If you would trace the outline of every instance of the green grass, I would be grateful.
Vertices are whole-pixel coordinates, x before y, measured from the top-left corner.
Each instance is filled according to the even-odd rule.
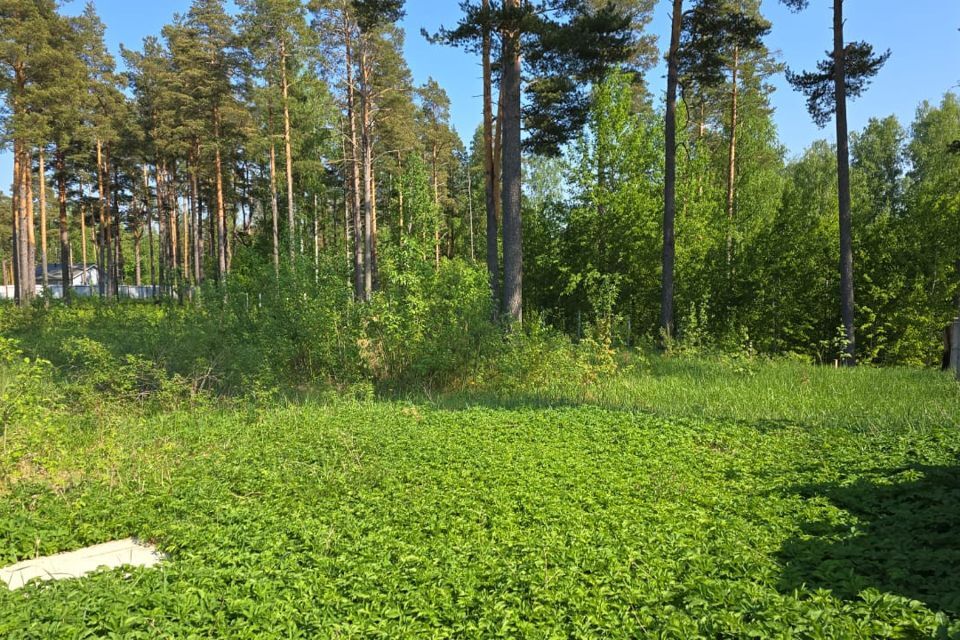
[[[369,400],[349,403],[310,379],[291,389],[259,371],[272,356],[269,335],[242,352],[243,334],[224,347],[218,318],[199,320],[195,310],[144,305],[85,306],[0,314],[0,565],[132,535],[154,542],[170,557],[159,569],[120,571],[0,593],[0,638],[270,638],[468,637],[601,638],[960,638],[960,386],[950,375],[925,370],[817,367],[793,361],[727,356],[623,354],[617,370],[603,351],[575,348],[557,336],[521,338],[514,347],[489,352],[476,374],[450,377],[464,389],[450,394],[352,378],[349,394]]]
[[[571,396],[524,405],[515,394],[509,407],[475,397],[435,405],[409,402],[337,403],[183,411],[151,417],[112,415],[103,423],[70,420],[42,432],[43,447],[5,458],[0,507],[0,564],[134,534],[155,542],[171,556],[162,569],[121,571],[0,593],[0,636],[7,638],[140,637],[417,637],[668,638],[767,637],[835,638],[960,637],[960,453],[955,390],[938,375],[895,371],[870,397],[885,402],[879,408],[848,407],[845,401],[886,379],[887,372],[836,372],[804,367],[820,400],[835,392],[835,403],[818,410],[801,390],[790,391],[797,365],[770,365],[725,383],[710,363],[669,362],[618,383],[600,384],[590,407]],[[936,407],[927,411],[911,410],[909,394]],[[867,417],[847,427],[845,418],[865,409]],[[902,382],[910,386],[896,398],[885,397]]]
[[[617,410],[641,410],[664,416],[705,418],[771,425],[835,426],[865,430],[905,429],[939,425],[960,425],[960,386],[949,373],[921,369],[861,367],[839,369],[786,360],[730,357],[662,356],[650,353],[638,362],[628,356],[625,371],[584,387],[565,383],[562,373],[541,388],[521,391],[474,390],[442,397],[438,402],[451,408],[480,403],[514,406],[535,405],[548,406],[589,404]]]

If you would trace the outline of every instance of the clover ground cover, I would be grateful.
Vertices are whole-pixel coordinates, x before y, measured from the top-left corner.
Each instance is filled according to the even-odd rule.
[[[123,421],[96,429],[80,425],[50,431],[44,453],[21,457],[0,492],[0,565],[132,534],[157,543],[171,558],[158,569],[106,572],[92,577],[0,592],[0,637],[161,637],[625,637],[947,637],[960,634],[960,474],[956,471],[960,440],[954,427],[860,429],[681,418],[591,407],[441,409],[420,404],[379,402],[239,410],[201,410]]]

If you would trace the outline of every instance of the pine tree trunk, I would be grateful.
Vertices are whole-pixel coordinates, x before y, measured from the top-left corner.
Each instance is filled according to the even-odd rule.
[[[193,238],[193,256],[194,282],[198,285],[202,284],[203,278],[203,256],[202,233],[203,229],[202,216],[202,209],[200,201],[200,193],[195,164],[190,173],[191,177],[191,201],[192,209],[191,214],[193,222],[194,233]]]
[[[522,230],[521,207],[521,60],[519,27],[514,27],[503,35],[502,75],[503,97],[503,116],[502,129],[503,139],[502,176],[504,281],[503,286],[503,310],[508,320],[515,323],[522,323]],[[510,8],[519,9],[521,0],[506,0],[505,5]]]
[[[109,246],[109,216],[108,211],[109,207],[107,191],[105,183],[105,170],[103,146],[99,138],[96,142],[96,148],[98,169],[97,173],[99,202],[99,227],[97,244],[99,248],[97,257],[98,277],[98,286],[101,297],[108,297],[112,288],[110,284],[110,265],[108,264],[110,251]]]
[[[189,286],[194,282],[193,278],[192,261],[192,239],[196,233],[193,230],[193,207],[189,193],[186,198],[186,205],[182,210],[182,255],[184,278],[185,284]]]
[[[319,276],[320,260],[319,262],[320,249],[322,242],[320,233],[320,211],[318,208],[317,194],[314,194],[314,217],[313,222],[314,260],[315,282],[319,282]]]
[[[190,173],[190,225],[193,229],[193,234],[190,241],[189,253],[193,254],[193,283],[200,286],[200,243],[199,241],[200,231],[203,227],[200,217],[200,203],[197,201],[200,196],[200,190],[197,185],[197,174],[196,169],[191,162]]]
[[[733,61],[731,69],[732,84],[731,95],[730,134],[728,153],[726,207],[727,211],[727,222],[726,245],[728,274],[732,277],[733,269],[733,238],[735,214],[736,168],[737,131],[738,123],[738,101],[739,47],[734,46]]]
[[[18,304],[27,304],[35,296],[35,275],[34,256],[31,250],[33,234],[32,221],[32,201],[29,152],[23,140],[14,138],[14,207],[15,267],[15,296]],[[20,60],[14,66],[14,81],[12,91],[12,111],[15,116],[24,114],[26,110],[23,101],[26,91],[27,78],[25,64]]]
[[[68,299],[73,279],[70,251],[70,243],[67,210],[67,180],[65,162],[65,154],[58,144],[55,153],[55,168],[57,175],[58,207],[58,223],[60,246],[61,278],[64,299]]]
[[[397,190],[398,194],[398,237],[402,243],[405,230],[404,225],[404,194],[403,165],[400,151],[397,152],[398,158],[398,186]]]
[[[493,173],[494,211],[494,228],[497,236],[495,240],[498,257],[498,269],[499,279],[497,283],[499,294],[495,310],[497,314],[496,320],[502,320],[504,311],[503,302],[503,257],[502,253],[503,195],[502,175],[503,171],[503,133],[504,111],[504,86],[501,80],[497,97],[497,112],[494,131],[492,165]]]
[[[83,205],[80,205],[80,212],[81,246],[81,268],[82,266],[81,283],[85,286],[89,284],[89,280],[87,267],[88,263],[87,250],[87,239],[85,219],[86,217],[86,211]]]
[[[26,217],[25,224],[27,243],[27,260],[28,264],[27,277],[31,298],[36,296],[36,243],[35,224],[33,202],[34,203],[31,155],[26,145],[22,149],[24,157],[23,164],[24,169]]]
[[[841,315],[846,341],[845,350],[847,357],[844,363],[852,367],[856,364],[854,282],[849,157],[846,104],[845,55],[843,32],[843,0],[834,0],[834,87],[835,91],[838,179],[839,212]]]
[[[24,304],[29,295],[25,290],[23,274],[25,269],[26,257],[24,250],[24,235],[22,231],[23,223],[22,188],[22,181],[20,143],[15,138],[14,143],[14,170],[12,216],[12,233],[15,299],[18,305]]]
[[[114,167],[113,178],[109,184],[111,208],[111,222],[110,227],[112,236],[112,257],[113,275],[112,280],[114,288],[112,292],[114,296],[119,296],[119,287],[124,271],[124,257],[122,249],[120,222],[119,199],[114,190],[119,188],[119,169]],[[109,152],[110,148],[108,145],[107,150],[108,163],[110,157]]]
[[[179,227],[178,220],[178,204],[177,191],[173,176],[176,171],[175,164],[173,168],[173,174],[168,173],[165,162],[162,169],[165,194],[165,199],[168,205],[167,218],[169,266],[171,270],[171,281],[175,284],[179,280],[180,270],[180,263],[178,253],[178,231]]]
[[[434,238],[435,268],[439,270],[440,260],[440,211],[438,175],[438,149],[436,143],[433,143],[431,158],[432,162],[432,183],[434,198],[434,214],[433,218]]]
[[[491,35],[489,27],[485,27],[482,38],[483,92],[483,149],[486,222],[486,260],[492,303],[492,314],[495,322],[499,317],[500,302],[499,279],[499,218],[497,210],[498,195],[495,189],[496,159],[494,155],[492,68],[491,61]],[[483,0],[482,7],[485,11],[489,9],[490,0]]]
[[[472,195],[472,179],[469,164],[466,168],[467,180],[468,214],[470,253],[470,258],[471,262],[475,262],[476,258],[475,253],[474,222],[473,216]]]
[[[373,228],[373,157],[372,140],[371,101],[369,78],[370,72],[365,43],[361,42],[360,49],[360,60],[361,84],[360,88],[362,173],[363,186],[364,236],[364,263],[363,300],[368,301],[372,298],[373,284],[373,247],[374,243]]]
[[[220,283],[225,284],[227,276],[227,231],[223,183],[222,162],[220,146],[220,116],[219,111],[214,109],[215,164],[217,220],[217,237],[218,243],[217,250],[219,274],[218,274]]]
[[[135,271],[135,286],[139,288],[142,284],[141,269],[141,253],[142,233],[142,229],[138,229],[134,234],[134,249]]]
[[[355,94],[353,80],[353,59],[349,25],[345,25],[345,52],[348,120],[351,146],[350,152],[353,231],[353,258],[355,299],[364,300],[365,282],[363,258],[364,248],[360,210],[361,206],[360,177],[358,153],[359,146],[357,136],[357,128],[355,108]]]
[[[289,246],[288,251],[292,269],[294,265],[295,257],[294,235],[295,220],[292,149],[291,134],[291,124],[289,110],[288,85],[286,64],[287,58],[286,45],[281,37],[280,48],[280,62],[282,93],[284,117],[284,132],[288,210],[288,238]]]
[[[377,185],[375,169],[371,169],[371,244],[370,269],[372,276],[372,287],[374,291],[379,290],[378,253],[378,225],[377,202]]]
[[[279,256],[280,252],[279,241],[279,216],[276,171],[276,154],[275,145],[271,143],[269,166],[271,197],[272,231],[272,243],[274,268],[276,277],[279,279]]]
[[[46,179],[45,158],[42,146],[38,151],[38,178],[40,217],[41,264],[42,283],[45,290],[49,287],[48,273],[47,240],[46,192]]]
[[[148,168],[145,162],[142,168],[142,172],[144,188],[144,195],[146,219],[146,224],[148,236],[148,250],[150,278],[152,293],[156,294],[156,278],[155,267],[154,244],[152,218],[150,202],[150,193]]]
[[[676,168],[676,120],[678,73],[678,58],[682,21],[682,0],[673,0],[673,10],[670,47],[667,62],[668,66],[665,125],[665,170],[662,269],[662,282],[660,324],[663,337],[669,340],[674,334],[674,266],[675,258]]]

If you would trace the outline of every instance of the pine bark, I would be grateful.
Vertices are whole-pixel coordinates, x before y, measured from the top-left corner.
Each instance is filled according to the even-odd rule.
[[[739,113],[738,108],[739,89],[738,85],[739,67],[739,48],[734,46],[731,74],[732,86],[731,92],[730,135],[728,149],[727,184],[726,200],[727,218],[726,248],[728,273],[732,276],[733,262],[733,238],[735,215],[736,169],[737,134]]]
[[[21,194],[22,180],[20,161],[19,141],[14,140],[14,171],[12,217],[13,270],[14,274],[14,293],[17,304],[22,305],[27,297],[22,276],[25,267],[24,237],[21,231],[23,219]]]
[[[841,315],[846,342],[845,349],[846,357],[845,364],[851,366],[856,365],[854,282],[849,157],[846,100],[845,56],[843,30],[843,0],[834,0],[834,87],[835,91],[839,212]]]
[[[226,283],[227,273],[227,229],[224,194],[222,163],[220,144],[220,116],[219,111],[214,109],[215,164],[215,168],[217,219],[217,234],[218,242],[217,251],[220,284]]]
[[[360,106],[363,195],[364,235],[364,300],[368,301],[372,298],[373,284],[373,254],[375,241],[373,227],[373,165],[372,134],[370,71],[366,48],[361,41],[360,50],[360,70],[361,74],[360,99]]]
[[[103,146],[99,138],[96,142],[98,191],[99,201],[99,214],[97,240],[97,244],[99,248],[97,258],[99,292],[102,297],[109,296],[110,286],[110,279],[107,258],[110,252],[108,246],[108,207],[107,196],[105,187]]]
[[[673,9],[670,46],[667,61],[668,66],[665,124],[665,167],[661,301],[660,323],[663,336],[667,340],[674,335],[674,281],[676,193],[676,119],[678,76],[678,59],[682,20],[682,0],[673,0]]]
[[[365,300],[364,253],[364,242],[362,238],[360,176],[358,154],[358,146],[353,67],[353,51],[349,25],[345,25],[344,29],[348,124],[349,128],[350,151],[353,239],[354,291],[356,300]]]
[[[193,240],[193,256],[194,282],[198,285],[202,284],[203,278],[203,254],[202,233],[203,229],[202,214],[202,209],[200,201],[200,193],[197,173],[195,167],[191,171],[191,199],[193,226],[194,231]]]
[[[38,151],[38,185],[39,191],[40,223],[41,263],[42,283],[45,290],[49,286],[48,273],[47,240],[46,192],[46,175],[45,158],[42,146]]]
[[[85,286],[89,284],[89,279],[87,270],[88,260],[87,245],[86,222],[86,212],[85,207],[81,204],[80,209],[81,248],[81,265],[82,269],[81,282]]]
[[[287,53],[285,43],[281,37],[280,44],[280,61],[281,79],[284,119],[284,133],[288,211],[288,240],[289,246],[288,251],[292,269],[295,261],[295,246],[294,238],[295,220],[292,149],[291,134],[291,124],[289,108],[287,69]]]
[[[272,233],[273,262],[274,264],[275,276],[279,279],[279,257],[280,253],[279,242],[279,217],[277,187],[276,172],[276,154],[275,145],[271,143],[270,151],[269,170],[271,197]]]
[[[190,223],[193,228],[193,236],[191,239],[190,250],[193,255],[193,282],[199,285],[202,281],[201,264],[202,260],[200,250],[200,234],[203,227],[203,222],[200,218],[200,189],[197,183],[197,172],[195,168],[191,166],[190,171]]]
[[[65,153],[58,144],[55,154],[55,168],[57,176],[58,208],[58,223],[60,247],[61,277],[61,284],[63,288],[63,294],[64,300],[68,298],[73,279],[70,251],[70,244],[67,205],[67,183]]]
[[[29,290],[32,298],[36,296],[36,245],[34,211],[33,205],[34,199],[31,160],[28,148],[24,145],[22,152],[24,156],[22,167],[24,183],[24,199],[26,215],[24,228],[27,241],[27,262],[28,268],[25,272],[26,278],[29,284]]]
[[[439,153],[437,144],[434,142],[431,152],[432,180],[432,184],[434,199],[434,214],[433,218],[434,238],[435,268],[439,270],[440,262],[440,220],[441,216],[439,194],[438,157]]]
[[[153,291],[155,294],[156,282],[154,246],[153,229],[150,199],[150,192],[148,168],[145,162],[142,168],[142,173],[144,189],[145,215],[145,223],[147,228],[148,240],[148,249],[150,280]]]
[[[502,75],[503,106],[502,136],[502,194],[504,274],[503,291],[503,312],[509,321],[518,324],[522,322],[522,277],[523,265],[521,202],[521,65],[520,34],[517,26],[513,26],[503,34]],[[515,10],[520,8],[520,0],[506,0],[506,6]]]

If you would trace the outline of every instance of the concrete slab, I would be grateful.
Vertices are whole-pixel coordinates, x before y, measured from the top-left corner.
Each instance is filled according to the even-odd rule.
[[[132,538],[97,545],[78,550],[25,561],[0,569],[0,581],[4,582],[11,590],[20,588],[32,579],[53,580],[82,577],[101,568],[111,569],[123,566],[151,567],[155,565],[165,557],[151,545],[143,544]]]

